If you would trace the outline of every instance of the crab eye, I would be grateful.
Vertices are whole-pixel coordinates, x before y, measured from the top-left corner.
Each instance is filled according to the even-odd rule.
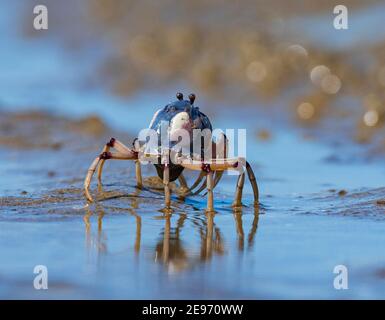
[[[183,100],[183,94],[179,92],[176,94],[176,98],[179,100]]]
[[[196,97],[195,94],[191,93],[189,96],[190,103],[193,104],[195,100]]]

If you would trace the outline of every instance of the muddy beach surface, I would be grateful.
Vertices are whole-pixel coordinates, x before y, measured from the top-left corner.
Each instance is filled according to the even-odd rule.
[[[212,28],[205,42],[200,27],[211,22],[198,14],[204,4],[199,2],[186,20],[182,13],[159,35],[158,24],[131,24],[135,19],[125,19],[101,0],[102,8],[91,6],[94,11],[92,30],[109,30],[100,39],[113,35],[108,50],[90,34],[92,41],[84,41],[83,28],[75,35],[71,28],[54,27],[47,38],[37,36],[24,27],[22,36],[11,28],[0,28],[0,35],[8,45],[0,53],[0,298],[58,298],[165,299],[196,298],[200,299],[283,298],[385,298],[384,270],[385,216],[384,118],[382,78],[370,71],[360,74],[361,54],[369,50],[364,45],[351,53],[353,58],[348,60],[341,52],[341,42],[315,44],[311,42],[283,50],[273,35],[253,24],[234,24],[227,36],[231,41],[221,41],[219,28]],[[110,161],[105,164],[102,189],[93,181],[92,194],[98,200],[91,205],[84,199],[83,182],[88,166],[112,136],[130,145],[140,129],[147,127],[155,110],[174,100],[175,91],[191,92],[194,87],[199,107],[209,116],[215,128],[245,128],[247,132],[247,157],[254,169],[259,184],[261,205],[255,210],[250,185],[245,186],[242,211],[232,210],[236,178],[225,175],[215,190],[215,214],[205,214],[206,198],[198,194],[182,200],[175,191],[172,197],[173,212],[169,216],[163,213],[163,196],[153,166],[143,167],[145,190],[136,189],[133,162]],[[315,65],[328,65],[342,83],[341,89],[333,76],[323,87],[315,86],[309,76]],[[334,266],[343,264],[349,269],[349,290],[334,290]],[[35,265],[46,265],[49,273],[49,290],[35,290],[33,286]],[[224,43],[230,43],[234,60],[241,63],[229,64],[219,72],[215,52],[227,52]],[[381,41],[370,43],[369,58],[378,69],[383,65]],[[371,1],[368,8],[357,7],[357,19],[364,21],[373,11],[382,12],[377,1]],[[131,15],[152,14],[146,4],[132,9]],[[205,54],[197,54],[185,49],[186,34],[189,46],[199,44]],[[320,22],[326,7],[302,8],[306,12],[319,9]],[[290,12],[295,24],[309,23]],[[185,76],[185,60],[194,70]],[[230,5],[220,7],[224,13],[233,9]],[[190,185],[196,174],[186,173]],[[121,26],[130,32],[122,36],[119,31]],[[180,21],[189,21],[189,25],[181,28]],[[0,26],[10,23],[4,16]],[[340,89],[337,95],[327,93],[336,89]],[[345,45],[353,46],[354,37]],[[192,24],[200,16],[199,26]],[[55,40],[58,35],[65,40]],[[82,42],[91,44],[84,48]]]

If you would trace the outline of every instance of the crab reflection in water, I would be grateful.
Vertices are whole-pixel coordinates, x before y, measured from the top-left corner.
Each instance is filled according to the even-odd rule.
[[[164,220],[164,226],[161,230],[155,245],[152,249],[154,262],[162,264],[169,272],[178,272],[192,267],[198,264],[208,262],[216,255],[224,255],[226,251],[225,248],[224,236],[220,229],[220,226],[215,223],[216,212],[205,212],[200,215],[190,215],[183,212],[181,213],[166,213],[156,216],[154,218]],[[86,240],[86,248],[89,253],[96,249],[98,257],[101,254],[108,254],[107,238],[103,232],[103,219],[108,208],[98,205],[94,211],[88,208],[84,217]],[[237,247],[239,251],[245,251],[245,235],[242,211],[233,211],[234,225],[237,237]],[[193,253],[191,249],[186,247],[186,243],[189,239],[190,235],[186,235],[186,239],[183,239],[183,230],[189,222],[199,235],[200,241],[200,246],[199,255]],[[139,255],[141,250],[142,228],[142,217],[136,213],[135,208],[130,208],[126,209],[135,218],[136,228],[133,248],[136,255]],[[259,217],[259,213],[258,208],[255,208],[251,225],[248,227],[249,231],[246,239],[248,248],[252,248],[258,225]],[[92,236],[91,218],[94,212],[97,216],[97,236]],[[172,224],[172,217],[176,215],[179,216],[174,226]],[[135,206],[134,202],[131,206]]]

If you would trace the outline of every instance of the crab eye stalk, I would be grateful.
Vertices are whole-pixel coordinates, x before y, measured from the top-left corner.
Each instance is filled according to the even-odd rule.
[[[179,92],[176,94],[176,98],[179,100],[183,100],[183,94]]]
[[[193,104],[194,102],[196,97],[195,94],[191,93],[189,96],[190,104]]]

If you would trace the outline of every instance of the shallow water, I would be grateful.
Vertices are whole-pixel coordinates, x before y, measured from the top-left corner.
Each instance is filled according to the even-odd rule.
[[[82,193],[82,181],[89,164],[110,136],[116,136],[129,143],[137,131],[148,124],[154,111],[173,99],[175,88],[163,93],[141,92],[128,99],[119,99],[101,90],[85,89],[78,74],[87,74],[92,67],[93,61],[80,60],[76,63],[53,44],[37,40],[34,46],[7,34],[7,47],[0,52],[0,61],[7,61],[0,76],[2,111],[1,116],[2,142],[0,146],[0,298],[158,298],[208,298],[385,298],[384,216],[385,206],[375,203],[385,195],[385,169],[381,158],[369,161],[358,156],[365,154],[365,147],[349,144],[340,146],[306,137],[304,131],[279,117],[253,107],[234,108],[221,102],[205,108],[206,101],[196,100],[213,122],[214,128],[247,128],[247,158],[252,164],[260,186],[261,206],[257,212],[252,206],[252,193],[249,185],[245,187],[243,212],[234,212],[230,207],[235,187],[235,177],[226,175],[215,190],[216,215],[205,214],[206,199],[202,196],[194,196],[182,201],[173,195],[173,213],[169,216],[162,214],[163,198],[161,192],[136,190],[132,163],[107,163],[104,176],[104,190],[97,204],[87,205]],[[34,265],[47,265],[49,274],[49,290],[33,290]],[[349,271],[349,290],[334,290],[334,266],[345,264]],[[98,115],[109,127],[97,123],[97,135],[92,120],[90,126],[78,125],[79,117]],[[19,64],[23,58],[13,53],[28,49],[30,54],[27,64]],[[268,139],[259,139],[257,132],[267,128],[272,136]],[[8,145],[9,140],[31,142],[30,149],[21,144]],[[144,168],[144,176],[154,176],[153,168]],[[28,114],[31,109],[43,111],[39,117]],[[15,112],[20,112],[23,120],[14,120]],[[41,70],[42,60],[47,68]]]

